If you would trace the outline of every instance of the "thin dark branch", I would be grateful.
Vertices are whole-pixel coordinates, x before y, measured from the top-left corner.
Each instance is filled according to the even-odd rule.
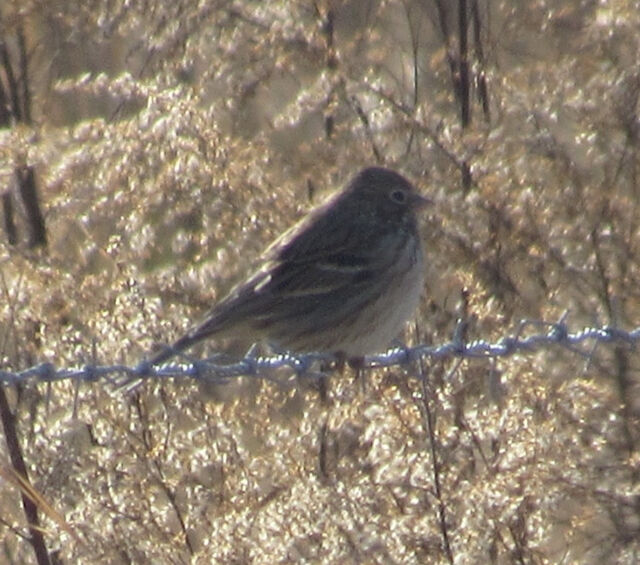
[[[27,124],[31,124],[31,95],[29,87],[28,64],[28,59],[25,35],[22,24],[19,24],[17,31],[18,48],[19,58],[20,80],[21,91],[20,96],[22,104],[22,119]]]
[[[17,241],[17,228],[15,223],[13,198],[10,190],[6,190],[1,194],[3,212],[4,226],[5,232],[7,235],[7,240],[10,245],[16,245]]]
[[[443,42],[445,47],[446,57],[450,72],[455,99],[459,99],[460,94],[459,79],[459,69],[458,62],[451,44],[451,39],[447,16],[448,12],[449,3],[443,0],[434,0],[437,15],[437,19]]]
[[[455,99],[459,105],[460,109],[461,124],[463,128],[468,127],[471,119],[470,92],[470,78],[468,58],[468,29],[467,6],[466,0],[459,0],[458,7],[458,25],[459,39],[458,43],[459,53],[455,55],[452,44],[447,17],[453,3],[448,3],[441,0],[434,0],[439,28],[442,36],[446,51]],[[470,164],[464,159],[459,165],[462,175],[462,187],[465,194],[469,191],[473,184]]]
[[[0,385],[0,417],[2,421],[7,448],[13,469],[19,475],[28,481],[28,472],[21,449],[14,415],[11,411],[4,387]],[[38,565],[51,565],[43,534],[39,524],[38,508],[34,502],[23,492],[21,496],[24,513],[27,519],[30,536],[30,542],[34,550]]]
[[[630,370],[628,357],[628,353],[621,347],[615,347],[615,377],[618,389],[623,417],[623,425],[626,447],[630,454],[635,453],[636,439],[633,431],[634,411],[634,400],[632,392],[633,384],[629,374]],[[599,294],[604,304],[611,323],[616,323],[616,318],[611,293],[611,283],[602,254],[599,235],[595,228],[591,233],[591,240],[594,251],[596,267],[599,276],[601,287]]]
[[[7,93],[4,82],[0,79],[0,128],[5,128],[9,126],[11,122],[11,111],[8,93]]]
[[[459,40],[459,94],[461,124],[463,128],[467,128],[470,124],[471,116],[470,93],[470,79],[468,53],[468,29],[467,6],[466,0],[459,0],[458,22]]]
[[[478,91],[478,96],[482,105],[483,113],[486,123],[490,122],[490,110],[488,90],[485,68],[486,64],[482,42],[481,25],[481,21],[478,0],[472,0],[471,7],[471,11],[474,42],[474,50],[477,68],[478,70],[476,80]]]
[[[369,119],[356,96],[351,96],[350,98],[351,106],[355,111],[363,126],[366,134],[371,146],[376,162],[379,164],[383,163],[383,158],[376,144],[371,128]]]
[[[27,215],[30,232],[29,246],[33,247],[47,244],[47,237],[44,219],[40,206],[34,171],[32,166],[25,165],[18,168],[16,172],[19,193]]]
[[[432,472],[437,503],[438,513],[438,518],[444,551],[447,557],[448,562],[454,564],[454,559],[449,538],[449,532],[446,517],[446,507],[442,491],[440,475],[440,466],[436,446],[436,439],[434,419],[429,399],[429,390],[427,382],[426,373],[423,360],[419,359],[417,363],[421,387],[421,400],[418,404],[421,414],[424,426],[429,438],[430,451],[432,462]],[[421,336],[417,335],[418,342]],[[416,335],[418,331],[416,327]]]
[[[407,4],[405,4],[405,12],[406,14],[408,27],[411,39],[412,65],[413,74],[412,78],[413,82],[412,87],[412,91],[413,95],[412,100],[412,108],[414,112],[418,105],[419,99],[419,67],[418,63],[419,45],[419,34],[418,30],[414,29],[414,25],[415,18],[413,18],[410,10]],[[407,156],[410,153],[416,133],[415,127],[411,127],[407,142],[405,152]]]
[[[0,64],[3,68],[7,79],[10,103],[10,108],[9,112],[16,122],[22,121],[21,106],[19,102],[19,90],[18,85],[10,58],[7,46],[5,40],[0,40]]]
[[[466,161],[462,161],[443,144],[437,131],[427,125],[420,122],[415,118],[413,111],[404,104],[397,101],[387,94],[380,90],[370,87],[370,91],[374,93],[387,102],[394,108],[411,120],[411,127],[428,137],[435,145],[461,173],[463,181],[463,186],[471,186],[473,180],[471,176],[470,167]]]

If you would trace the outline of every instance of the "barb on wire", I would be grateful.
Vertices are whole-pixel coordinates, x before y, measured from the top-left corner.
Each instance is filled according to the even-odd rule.
[[[56,369],[52,363],[43,363],[18,372],[0,370],[0,384],[15,384],[29,381],[50,382],[69,380],[92,382],[103,380],[119,387],[124,382],[148,379],[161,379],[178,377],[205,380],[209,382],[225,382],[236,377],[249,377],[273,379],[276,371],[283,368],[290,369],[289,375],[316,378],[327,374],[325,367],[338,360],[333,355],[319,353],[300,355],[280,354],[268,357],[256,357],[251,351],[245,358],[235,363],[226,364],[220,363],[218,355],[202,360],[195,360],[182,355],[186,362],[153,366],[145,360],[133,367],[125,365],[101,365],[89,364],[80,368]],[[451,341],[436,346],[420,345],[409,348],[394,348],[383,354],[365,357],[363,368],[386,368],[406,365],[419,359],[430,358],[434,359],[459,358],[471,359],[504,357],[523,352],[532,352],[554,346],[561,346],[581,355],[591,357],[596,345],[602,343],[624,343],[633,346],[640,340],[640,327],[627,331],[610,326],[586,327],[574,333],[570,332],[564,316],[556,323],[526,320],[521,322],[514,334],[493,342],[478,340],[466,342],[462,338],[463,332],[456,330]],[[593,343],[588,352],[579,347],[587,342]],[[539,332],[525,335],[525,331],[531,327],[537,328]]]

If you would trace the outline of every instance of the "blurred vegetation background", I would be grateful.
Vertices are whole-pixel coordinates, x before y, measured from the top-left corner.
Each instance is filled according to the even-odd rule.
[[[640,322],[640,186],[639,181],[640,5],[632,1],[349,0],[245,1],[4,0],[0,7],[0,366],[15,371],[46,361],[66,368],[91,362],[135,364],[153,348],[174,339],[242,276],[265,245],[364,165],[381,164],[400,170],[438,202],[421,225],[429,265],[422,303],[406,342],[439,343],[449,339],[460,316],[469,320],[467,339],[504,337],[524,318],[555,320],[568,310],[570,325],[608,324],[629,329]],[[5,563],[618,563],[640,561],[640,403],[638,351],[626,346],[599,347],[590,359],[560,348],[496,361],[434,362],[424,368],[425,385],[416,366],[370,373],[364,392],[348,372],[331,376],[326,400],[308,382],[251,382],[212,388],[188,382],[148,383],[135,395],[124,395],[105,382],[37,384],[1,388],[0,539]],[[15,473],[27,475],[37,494],[19,490]]]

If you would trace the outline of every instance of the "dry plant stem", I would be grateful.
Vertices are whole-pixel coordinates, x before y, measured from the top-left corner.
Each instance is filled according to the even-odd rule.
[[[3,208],[4,229],[6,234],[7,240],[10,245],[15,245],[17,242],[17,229],[15,221],[12,196],[10,191],[4,191],[0,197],[1,197]]]
[[[440,479],[440,469],[437,457],[436,446],[436,440],[433,419],[433,415],[430,407],[426,374],[423,361],[419,359],[417,364],[421,386],[421,390],[422,402],[418,403],[423,423],[429,437],[429,442],[432,461],[432,465],[434,484],[434,489],[436,494],[438,510],[438,517],[442,539],[443,547],[449,563],[454,564],[454,559],[449,540],[449,535],[446,517],[446,506],[442,494]]]
[[[0,69],[3,69],[6,80],[6,89],[0,84],[0,100],[3,110],[0,114],[0,127],[9,127],[16,123],[31,124],[31,95],[29,86],[28,57],[28,51],[23,25],[18,25],[16,30],[18,54],[18,71],[14,71],[14,65],[5,40],[0,36]],[[29,165],[15,166],[17,194],[22,202],[29,226],[30,237],[29,242],[29,247],[44,246],[47,242],[47,236],[44,219],[39,200],[37,186],[33,166]],[[9,193],[3,197],[5,227],[9,243],[13,244],[17,243],[17,231],[13,222],[13,207]]]
[[[329,479],[329,474],[327,460],[327,443],[328,427],[326,417],[320,428],[319,437],[318,464],[318,468],[321,478],[325,481]]]
[[[0,418],[2,421],[7,446],[12,466],[16,472],[28,481],[28,476],[27,469],[19,442],[15,422],[15,418],[10,409],[4,386],[0,386]],[[48,565],[51,563],[41,528],[39,524],[38,509],[36,505],[25,493],[21,493],[23,507],[28,524],[30,535],[30,542],[34,550],[38,565]]]
[[[360,393],[364,395],[367,389],[366,374],[364,370],[364,357],[356,357],[348,360],[348,365],[353,369],[354,373],[354,381],[359,383],[360,387]]]
[[[478,2],[478,0],[472,0],[471,7],[471,14],[473,25],[474,46],[475,56],[479,70],[476,81],[478,90],[478,96],[481,102],[486,123],[490,123],[491,115],[490,110],[488,89],[485,71],[486,66],[483,46],[481,36],[481,23]]]
[[[21,166],[16,171],[17,183],[20,197],[24,206],[28,220],[30,236],[29,243],[29,247],[44,246],[47,244],[47,235],[44,217],[40,204],[34,171],[32,166]]]
[[[419,98],[418,86],[419,84],[419,50],[420,46],[419,41],[419,30],[415,29],[411,24],[412,20],[411,13],[407,4],[405,7],[405,11],[411,42],[412,66],[413,75],[412,78],[412,98],[411,109],[413,114],[418,106]],[[416,133],[415,128],[411,128],[406,145],[405,155],[409,155],[414,142]]]
[[[633,400],[631,393],[632,387],[632,381],[629,375],[629,361],[627,351],[619,346],[615,348],[615,377],[619,393],[623,418],[623,426],[626,448],[631,455],[636,451],[636,438],[633,431],[634,427]],[[599,235],[595,228],[591,233],[591,237],[596,263],[597,270],[601,285],[600,296],[605,305],[610,322],[615,323],[615,313],[612,301],[610,279],[607,273],[604,260],[602,256]]]
[[[376,143],[369,119],[358,98],[354,95],[349,98],[350,105],[358,117],[363,126],[368,140],[371,146],[371,150],[374,156],[376,163],[381,164],[384,162],[382,155]]]
[[[470,174],[470,168],[466,160],[460,158],[450,150],[446,146],[437,130],[417,120],[411,108],[408,107],[382,91],[373,87],[368,87],[369,92],[374,94],[405,116],[414,130],[426,136],[451,163],[460,173],[463,179],[469,177],[470,186],[475,184]]]
[[[184,518],[176,500],[175,493],[165,478],[163,470],[157,459],[151,457],[148,461],[151,476],[155,477],[156,484],[161,488],[174,511],[184,538],[185,545],[186,545],[190,554],[194,555],[195,551],[188,535],[187,527]],[[148,431],[148,421],[146,408],[140,395],[135,393],[135,406],[139,417],[144,423]],[[150,432],[142,434],[146,450],[151,454],[154,450],[154,443]],[[170,423],[167,427],[167,435],[165,436],[164,451],[167,451],[168,438],[171,433]],[[163,391],[161,392],[163,404],[166,406],[168,401]]]
[[[21,122],[23,117],[21,110],[19,95],[19,89],[17,80],[13,68],[5,41],[0,40],[0,67],[4,69],[9,91],[8,95],[5,94],[4,99],[10,102],[11,110],[4,114],[0,114],[2,119],[3,125],[8,125],[12,117]]]
[[[458,86],[460,105],[460,118],[462,127],[467,129],[471,120],[470,91],[470,77],[468,59],[468,46],[467,35],[468,31],[467,4],[466,0],[459,0],[458,20],[459,28],[459,47],[460,51],[459,62],[459,82]]]
[[[459,0],[457,4],[458,8],[458,52],[455,56],[447,20],[448,10],[452,8],[453,3],[448,4],[438,0],[435,3],[438,16],[438,20],[450,71],[454,96],[460,107],[460,122],[463,130],[469,127],[471,121],[470,88],[470,77],[468,55],[468,29],[467,4],[466,0]],[[461,162],[462,185],[465,195],[473,185],[470,163],[464,158]]]
[[[31,124],[31,100],[32,98],[29,87],[28,60],[28,51],[23,24],[17,27],[17,38],[19,54],[18,53],[19,60],[21,83],[21,88],[20,95],[22,103],[22,118],[25,123]]]

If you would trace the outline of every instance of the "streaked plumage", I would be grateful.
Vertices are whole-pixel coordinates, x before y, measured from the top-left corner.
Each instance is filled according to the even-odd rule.
[[[372,167],[359,172],[344,189],[279,238],[265,251],[261,268],[237,286],[209,312],[204,321],[168,348],[151,358],[153,364],[162,362],[199,341],[217,334],[249,336],[254,341],[266,341],[280,349],[295,352],[340,352],[350,358],[381,351],[396,337],[417,306],[423,283],[423,255],[414,212],[429,201],[420,195],[404,177],[388,169]]]

